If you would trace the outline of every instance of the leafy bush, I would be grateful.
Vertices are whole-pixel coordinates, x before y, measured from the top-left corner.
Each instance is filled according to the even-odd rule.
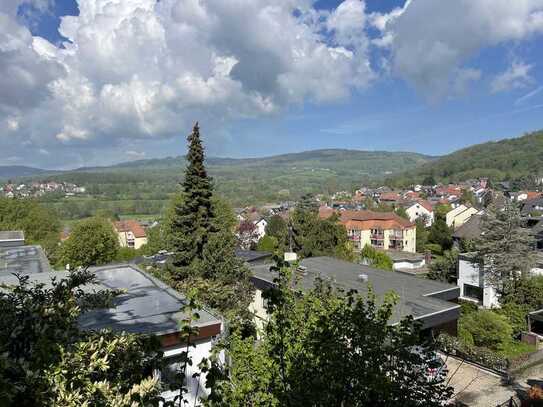
[[[360,258],[367,261],[371,266],[380,269],[388,271],[393,271],[393,261],[389,256],[384,253],[379,251],[368,245],[365,245],[360,254]]]
[[[492,311],[488,310],[481,310],[470,314],[460,318],[460,328],[467,331],[472,335],[474,345],[481,347],[485,347],[496,351],[501,349],[512,340],[513,330],[507,318]]]
[[[465,315],[473,313],[478,311],[478,307],[476,303],[469,301],[464,301],[460,300],[459,303],[461,307],[461,315]]]
[[[276,237],[268,235],[264,235],[258,242],[257,246],[257,250],[261,251],[272,252],[272,253],[276,251],[278,247],[278,241]]]
[[[508,362],[506,358],[488,349],[464,343],[461,339],[442,333],[437,339],[437,346],[447,354],[455,355],[472,362],[477,363],[488,368],[503,372],[507,370],[508,366]]]
[[[514,336],[519,336],[521,332],[526,331],[527,329],[527,315],[529,311],[529,307],[525,305],[524,305],[511,302],[504,304],[501,308],[494,310],[497,313],[506,317],[512,327]]]

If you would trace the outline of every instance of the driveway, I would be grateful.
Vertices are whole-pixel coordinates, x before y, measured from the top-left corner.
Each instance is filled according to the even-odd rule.
[[[472,407],[492,407],[509,400],[511,396],[515,396],[517,393],[513,387],[502,383],[502,377],[498,375],[482,369],[458,359],[448,356],[443,356],[449,370],[448,377],[449,384],[454,388],[454,394],[457,400],[466,405]]]

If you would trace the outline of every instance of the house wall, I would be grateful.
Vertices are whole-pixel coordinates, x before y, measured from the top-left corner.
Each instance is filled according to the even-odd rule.
[[[405,229],[404,232],[404,247],[403,251],[414,253],[416,252],[416,227],[411,227],[413,228]]]
[[[474,300],[466,296],[465,289],[465,284],[482,288],[483,292],[482,306],[486,308],[499,307],[498,297],[495,288],[487,284],[485,284],[483,272],[478,265],[470,262],[469,260],[460,258],[458,265],[458,277],[457,284],[460,289],[460,298],[472,301]]]
[[[351,239],[355,250],[361,250],[366,244],[372,246],[371,241],[371,230],[350,230],[347,234],[351,237],[355,236],[357,239]],[[416,227],[404,229],[402,233],[403,247],[403,251],[414,253],[416,252]],[[383,246],[378,248],[384,249],[388,249],[391,241],[391,235],[394,234],[394,230],[383,230]]]
[[[429,227],[433,224],[434,218],[434,213],[429,211],[421,205],[417,203],[413,205],[406,209],[406,213],[407,213],[411,222],[415,222],[419,218],[426,217],[426,226]]]
[[[268,319],[268,315],[263,296],[262,295],[263,291],[257,287],[254,294],[253,299],[249,306],[249,311],[255,316],[254,321],[258,332],[262,331],[265,323]]]
[[[142,247],[143,245],[147,244],[147,238],[145,237],[140,237],[138,238],[134,237],[133,233],[131,232],[118,232],[119,243],[121,247],[129,247],[128,242],[129,240],[133,240],[134,244],[133,248],[138,249]]]
[[[425,260],[423,259],[419,261],[398,261],[393,263],[393,268],[394,270],[403,269],[417,269],[423,267],[425,264]]]
[[[258,240],[260,240],[266,234],[265,229],[267,225],[267,221],[263,220],[258,221],[260,222],[255,223],[256,228],[256,232],[258,236]]]

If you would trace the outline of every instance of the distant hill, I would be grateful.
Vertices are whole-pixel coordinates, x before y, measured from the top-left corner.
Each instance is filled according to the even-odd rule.
[[[363,183],[410,170],[435,158],[417,153],[401,152],[367,151],[336,149],[327,149],[257,158],[238,159],[210,157],[206,160],[209,172],[214,179],[217,191],[228,198],[234,204],[255,203],[294,199],[307,192],[318,193],[334,192],[339,189],[350,189]],[[93,195],[116,200],[162,200],[168,194],[174,192],[183,174],[185,163],[184,157],[170,157],[166,158],[138,160],[105,167],[87,167],[55,174],[54,180],[72,182],[86,187]],[[17,177],[5,171],[6,176]],[[48,171],[34,174],[40,176]],[[34,178],[31,173],[29,179]]]
[[[21,177],[34,176],[44,174],[51,174],[58,173],[58,171],[54,171],[46,170],[38,168],[23,166],[0,166],[0,179],[14,178]]]
[[[471,146],[454,152],[423,164],[415,169],[393,179],[398,183],[411,182],[416,181],[420,182],[427,176],[431,176],[440,181],[460,181],[477,177],[488,177],[495,181],[515,179],[527,175],[543,174],[543,131],[537,131],[517,138],[507,139],[494,142],[488,142]]]

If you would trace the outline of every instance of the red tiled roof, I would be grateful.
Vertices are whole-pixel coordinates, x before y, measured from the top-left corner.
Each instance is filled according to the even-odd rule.
[[[433,211],[433,207],[432,207],[431,203],[426,200],[421,200],[423,199],[417,201],[417,202],[428,211],[431,212]]]
[[[391,201],[395,201],[400,200],[400,196],[398,193],[392,192],[385,192],[380,194],[380,200]]]
[[[381,229],[403,229],[415,227],[415,224],[407,220],[392,212],[375,212],[367,210],[362,211],[345,211],[341,212],[341,223],[345,225],[347,229],[353,229],[364,230],[380,228]]]
[[[534,198],[539,198],[542,194],[541,192],[535,191],[527,191],[525,192],[527,196],[527,200],[536,199]]]
[[[114,222],[114,226],[117,232],[132,232],[136,238],[142,238],[146,237],[146,233],[143,227],[135,220],[127,220],[121,221]]]
[[[320,206],[319,209],[319,217],[322,219],[327,219],[331,217],[335,212],[333,208],[326,206]]]

